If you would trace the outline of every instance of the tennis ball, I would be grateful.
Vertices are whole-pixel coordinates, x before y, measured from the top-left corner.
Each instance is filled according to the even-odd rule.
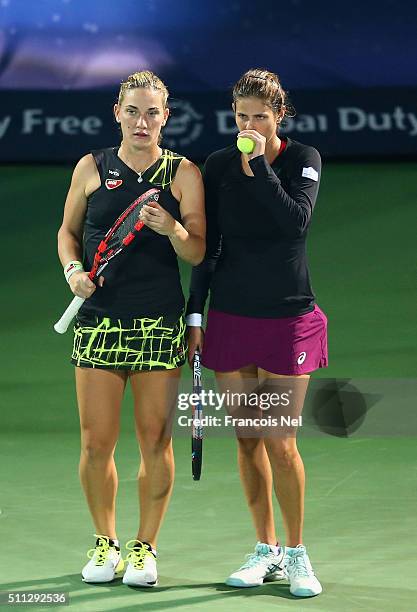
[[[251,139],[247,137],[239,137],[237,140],[237,146],[239,150],[243,153],[249,154],[252,153],[255,147],[255,142]]]

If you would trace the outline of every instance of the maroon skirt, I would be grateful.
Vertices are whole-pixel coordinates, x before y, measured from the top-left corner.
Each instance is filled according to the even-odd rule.
[[[314,310],[300,316],[281,318],[256,318],[230,314],[214,310],[209,310],[202,356],[202,362],[204,366],[215,371],[224,372],[234,371],[249,365],[254,365],[271,373],[286,375],[295,375],[306,374],[320,368],[327,367],[328,362],[327,339],[327,318],[316,304]]]

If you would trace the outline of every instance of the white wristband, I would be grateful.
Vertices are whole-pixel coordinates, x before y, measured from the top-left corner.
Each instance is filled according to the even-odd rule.
[[[203,319],[202,314],[198,313],[192,313],[188,315],[187,315],[185,321],[186,319],[186,325],[189,326],[201,327],[202,325]]]
[[[75,261],[70,261],[64,268],[64,275],[67,282],[69,283],[69,280],[74,273],[78,271],[84,271],[83,265],[82,262],[74,260]]]

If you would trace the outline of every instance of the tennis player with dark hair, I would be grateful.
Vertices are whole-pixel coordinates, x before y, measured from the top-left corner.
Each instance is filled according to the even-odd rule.
[[[184,303],[177,257],[195,265],[202,261],[205,249],[205,225],[203,185],[199,169],[184,157],[160,147],[161,130],[169,116],[167,87],[152,71],[136,72],[122,83],[114,114],[123,134],[120,146],[94,151],[81,159],[76,166],[66,201],[63,222],[58,234],[59,256],[72,292],[86,300],[76,318],[72,362],[75,366],[76,385],[81,427],[80,477],[96,531],[96,545],[89,553],[90,560],[81,571],[85,582],[109,582],[124,566],[115,525],[115,501],[118,482],[114,454],[119,432],[120,411],[127,380],[133,392],[136,431],[141,457],[138,479],[140,510],[139,528],[135,539],[127,543],[129,562],[122,581],[130,586],[151,586],[157,584],[156,541],[173,487],[174,465],[169,420],[175,406],[181,366],[186,362]],[[96,286],[88,277],[95,251],[108,229],[129,204],[150,188],[160,189],[159,201],[143,207],[139,218],[146,224],[133,243],[108,267]]]
[[[217,384],[222,391],[249,392],[256,388],[272,391],[286,387],[292,390],[292,415],[300,416],[310,373],[327,365],[327,318],[316,304],[310,281],[306,256],[306,239],[319,187],[321,164],[319,153],[313,148],[279,135],[280,123],[291,111],[278,76],[265,70],[253,69],[243,75],[233,88],[233,108],[240,137],[253,140],[254,148],[250,154],[241,153],[235,144],[208,156],[203,173],[206,193],[207,249],[204,261],[193,270],[188,313],[190,359],[197,347],[202,348],[202,364],[216,372]],[[305,480],[303,463],[297,448],[295,429],[283,432],[272,430],[265,436],[257,436],[252,432],[237,431],[240,474],[258,539],[254,552],[243,565],[228,577],[226,584],[238,587],[250,587],[262,584],[264,580],[289,578],[291,594],[305,597],[319,594],[322,588],[312,568],[302,537]],[[286,533],[286,547],[277,542],[273,513],[272,492],[273,485],[280,506]],[[210,301],[205,339],[201,327],[202,315],[209,289]]]

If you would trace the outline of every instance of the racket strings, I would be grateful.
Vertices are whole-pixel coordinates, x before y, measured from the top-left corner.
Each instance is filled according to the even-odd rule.
[[[159,193],[156,194],[152,194],[142,201],[138,202],[136,206],[132,207],[128,214],[120,225],[115,230],[108,239],[108,248],[106,252],[111,251],[115,251],[122,246],[124,240],[132,231],[132,234],[139,219],[140,213],[143,207],[153,201],[157,201]]]
[[[118,219],[113,227],[107,234],[102,243],[103,247],[98,258],[96,263],[90,273],[90,278],[95,278],[99,276],[110,260],[114,257],[126,246],[132,241],[135,235],[141,228],[135,228],[136,224],[140,221],[139,216],[143,207],[151,202],[158,201],[159,197],[159,191],[155,190],[149,190],[152,192],[147,195],[139,197],[129,208],[122,216],[125,214],[122,222]]]
[[[109,239],[107,252],[110,250],[115,250],[122,245],[124,238],[134,231],[135,226],[139,219],[140,212],[144,204],[140,204],[133,209],[127,216],[123,222],[116,230]]]

